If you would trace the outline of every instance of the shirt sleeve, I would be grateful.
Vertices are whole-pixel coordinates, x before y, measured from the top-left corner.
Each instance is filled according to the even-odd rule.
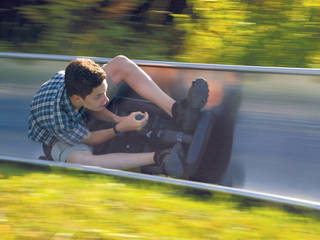
[[[75,145],[82,142],[89,134],[89,132],[81,123],[77,123],[76,125],[69,129],[52,129],[53,133],[58,140],[65,142],[71,145]]]

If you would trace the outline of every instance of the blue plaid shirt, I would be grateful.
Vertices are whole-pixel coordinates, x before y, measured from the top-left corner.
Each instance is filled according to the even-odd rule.
[[[75,111],[66,93],[64,78],[65,74],[63,70],[54,75],[51,79],[44,83],[38,90],[31,103],[29,119],[29,124],[28,137],[35,141],[37,141],[48,145],[52,144],[56,139],[67,143],[73,145],[80,143],[88,136],[88,131],[86,128],[86,109],[81,107],[78,112]]]

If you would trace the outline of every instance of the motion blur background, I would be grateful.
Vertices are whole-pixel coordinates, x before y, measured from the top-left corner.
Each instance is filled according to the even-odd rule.
[[[113,57],[119,54],[124,54],[130,58],[137,59],[244,65],[274,66],[291,67],[320,67],[320,1],[310,0],[285,0],[281,1],[269,0],[159,0],[73,0],[1,0],[0,5],[0,51],[42,53],[107,57]]]
[[[34,53],[100,57],[109,58],[122,54],[132,59],[237,65],[311,68],[320,68],[320,0],[94,0],[0,0],[0,52]],[[319,239],[319,214],[312,220],[304,214],[296,215],[275,211],[270,208],[253,208],[257,203],[242,199],[221,197],[216,193],[206,201],[204,196],[190,197],[189,191],[173,190],[167,186],[154,190],[149,186],[122,179],[118,180],[108,180],[100,176],[76,173],[65,173],[46,169],[40,175],[34,167],[20,167],[0,161],[0,239],[7,239],[240,239]],[[320,85],[319,70],[313,69],[315,74],[302,73],[294,74],[237,71],[216,69],[181,69],[149,66],[145,68],[154,80],[179,80],[187,86],[200,74],[208,81],[211,93],[209,103],[223,95],[222,87],[240,83],[242,96],[234,133],[231,163],[226,175],[231,177],[231,185],[239,188],[277,194],[320,202],[320,160]],[[30,101],[38,86],[67,65],[66,61],[0,57],[0,154],[37,159],[42,153],[41,145],[27,139],[27,123]]]
[[[266,0],[205,0],[133,0],[129,1],[117,0],[24,0],[1,0],[0,5],[0,52],[40,53],[111,58],[122,53],[132,59],[237,65],[312,68],[320,68],[320,1],[302,0],[286,0],[282,1]],[[240,81],[242,94],[241,104],[235,127],[231,163],[240,165],[243,169],[239,171],[230,170],[227,176],[239,176],[235,181],[234,186],[243,188],[319,201],[320,141],[320,82],[319,75],[246,72],[195,70],[149,67],[145,68],[155,81],[171,82],[175,80],[190,86],[192,80],[200,75],[208,81],[211,93],[209,102],[222,95],[222,87]],[[37,60],[0,58],[0,154],[37,158],[42,152],[40,144],[27,139],[27,121],[30,101],[37,88],[57,71],[64,68],[67,62]]]

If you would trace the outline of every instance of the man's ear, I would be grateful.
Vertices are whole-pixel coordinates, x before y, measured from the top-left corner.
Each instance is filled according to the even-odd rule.
[[[81,96],[74,94],[71,96],[71,99],[75,102],[81,103],[83,99],[82,100]]]

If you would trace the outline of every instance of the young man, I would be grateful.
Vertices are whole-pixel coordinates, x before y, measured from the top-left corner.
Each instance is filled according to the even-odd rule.
[[[183,168],[182,149],[177,148],[157,153],[116,153],[97,155],[92,155],[92,146],[109,140],[120,132],[139,131],[145,126],[148,120],[148,113],[134,112],[127,116],[123,117],[118,116],[107,110],[105,106],[109,101],[106,93],[108,88],[118,86],[123,80],[142,97],[152,102],[162,109],[169,115],[179,121],[186,117],[186,112],[199,111],[205,104],[208,97],[208,86],[204,80],[197,80],[189,91],[188,98],[180,102],[176,102],[161,90],[144,71],[133,62],[124,56],[117,56],[101,67],[90,59],[75,59],[67,66],[65,71],[60,71],[51,79],[42,85],[32,100],[29,119],[29,127],[28,136],[32,139],[42,143],[45,154],[47,158],[55,161],[98,166],[107,168],[126,169],[153,164],[161,167],[164,174],[178,176],[183,174]],[[93,118],[115,123],[113,128],[94,131],[89,131],[86,126],[88,112]],[[140,114],[145,116],[139,120],[134,117]],[[187,125],[192,125],[193,120],[190,116]],[[107,85],[106,78],[110,80]],[[175,169],[171,169],[173,165]]]

